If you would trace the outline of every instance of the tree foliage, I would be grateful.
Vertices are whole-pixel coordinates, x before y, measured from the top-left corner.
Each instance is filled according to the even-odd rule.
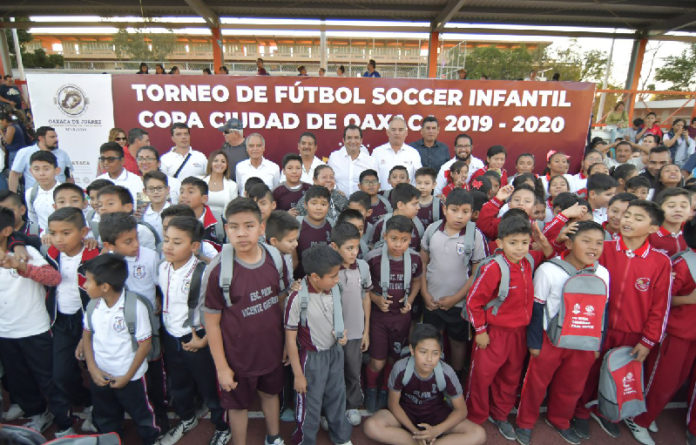
[[[135,29],[132,33],[124,28],[120,28],[113,40],[116,55],[120,59],[133,59],[141,61],[163,61],[174,50],[176,43],[176,36],[173,32],[161,33],[150,33],[146,32],[142,29]]]
[[[35,50],[32,52],[26,52],[26,44],[33,40],[33,36],[24,29],[18,29],[17,34],[20,46],[20,54],[25,68],[59,68],[63,66],[64,62],[63,56],[57,54],[47,55],[45,51],[41,48]],[[5,31],[13,65],[16,65],[15,48],[13,35],[11,29],[6,29]],[[15,19],[18,22],[27,22],[30,20],[26,17],[19,17]]]
[[[670,89],[686,91],[696,89],[696,43],[693,43],[678,56],[669,56],[664,58],[665,64],[661,67],[656,69],[655,80],[668,83],[670,84]]]

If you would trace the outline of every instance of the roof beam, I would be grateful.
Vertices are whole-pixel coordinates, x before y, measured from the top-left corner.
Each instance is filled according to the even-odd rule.
[[[660,35],[672,31],[677,31],[683,28],[696,24],[696,11],[688,14],[657,22],[649,26],[651,36],[656,35]]]
[[[218,15],[202,0],[185,0],[191,9],[198,15],[203,18],[210,27],[216,28],[220,26],[220,20]]]
[[[433,31],[441,31],[444,27],[461,9],[468,0],[449,0],[447,4],[444,9],[440,12],[432,22],[431,27]]]

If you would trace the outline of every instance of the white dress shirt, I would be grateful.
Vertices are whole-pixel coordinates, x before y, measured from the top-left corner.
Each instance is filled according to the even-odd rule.
[[[205,174],[207,163],[207,158],[204,154],[189,147],[189,152],[183,155],[176,152],[174,146],[170,151],[161,156],[160,160],[161,164],[160,170],[168,176],[173,177],[184,161],[190,152],[191,156],[182,169],[177,177],[178,179],[182,180],[190,176],[201,177]]]
[[[447,185],[447,181],[445,173],[458,158],[454,157],[441,166],[440,170],[437,175],[435,193],[436,196],[442,193],[442,189]],[[472,175],[478,170],[484,167],[485,165],[482,160],[479,159],[472,155],[471,154],[470,159],[467,180],[466,182],[468,183]]]
[[[230,179],[224,178],[223,183],[223,189],[218,191],[213,191],[209,189],[207,206],[208,205],[217,219],[220,220],[220,216],[224,214],[224,210],[227,204],[234,199],[239,196],[237,184]],[[210,175],[203,178],[206,183],[210,184]]]
[[[404,166],[407,170],[411,184],[415,185],[415,171],[422,167],[420,155],[416,149],[404,143],[398,151],[394,151],[388,142],[377,147],[373,150],[372,157],[377,169],[382,190],[389,190],[393,187],[388,183],[389,172],[395,166],[399,165]]]
[[[138,194],[143,192],[144,185],[141,177],[123,168],[122,172],[117,178],[113,178],[107,173],[98,176],[97,179],[105,179],[114,183],[114,185],[125,187],[129,190],[133,199],[134,206],[137,205],[138,198]]]
[[[31,196],[33,187],[26,190],[25,195],[25,201],[28,207],[27,212],[29,220],[38,226],[41,234],[45,233],[48,229],[48,217],[55,211],[54,206],[53,192],[60,183],[56,182],[52,188],[48,190],[44,190],[40,185],[36,184],[37,192],[34,202],[31,202]]]
[[[253,166],[250,159],[243,160],[236,165],[236,172],[235,176],[237,180],[237,184],[241,195],[244,195],[245,185],[248,178],[253,177],[258,177],[272,190],[280,183],[280,169],[278,165],[271,161],[263,157],[261,163],[257,168]]]
[[[328,164],[334,171],[336,183],[336,188],[348,196],[358,190],[359,177],[362,172],[369,169],[375,169],[375,162],[365,147],[361,146],[358,156],[353,160],[344,146],[329,155]]]
[[[309,170],[305,170],[303,163],[302,166],[302,174],[300,180],[302,182],[310,184],[313,184],[314,178],[314,172],[317,167],[326,164],[316,156],[314,156],[312,163]],[[284,173],[283,174],[281,170],[281,174],[280,181],[282,184],[286,179]]]
[[[171,263],[164,261],[159,266],[159,285],[163,293],[162,314],[163,323],[165,328],[169,334],[175,337],[181,337],[191,333],[191,326],[184,326],[188,319],[189,312],[188,301],[188,296],[191,285],[192,276],[199,259],[192,255],[188,262],[179,268],[175,270]],[[194,311],[193,327],[199,327],[201,323],[199,310]]]
[[[82,250],[72,257],[63,252],[60,253],[60,265],[61,281],[56,290],[56,298],[59,312],[66,315],[70,315],[74,314],[82,309],[82,302],[78,285],[77,271],[82,260],[83,250]]]

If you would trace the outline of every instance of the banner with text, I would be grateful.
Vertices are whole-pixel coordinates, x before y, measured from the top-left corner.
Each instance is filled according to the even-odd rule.
[[[433,114],[440,123],[439,139],[452,149],[454,137],[461,133],[468,133],[474,140],[474,156],[484,159],[488,146],[500,144],[508,150],[507,170],[513,169],[516,156],[524,151],[536,154],[536,170],[545,168],[545,156],[550,149],[570,154],[572,167],[579,167],[586,141],[595,86],[593,83],[416,79],[381,79],[298,77],[171,76],[115,75],[113,81],[115,123],[122,128],[142,127],[149,132],[151,141],[162,153],[172,146],[168,130],[173,123],[184,122],[191,128],[192,147],[209,154],[224,143],[223,135],[216,129],[233,117],[244,121],[245,133],[260,132],[266,140],[266,157],[278,163],[286,152],[296,152],[298,138],[302,132],[311,131],[317,136],[320,156],[326,156],[341,145],[343,127],[354,123],[363,129],[365,147],[373,148],[388,141],[385,131],[392,116],[400,115],[405,118],[409,132],[406,143],[420,139],[421,119]]]
[[[74,75],[27,73],[27,79],[35,127],[48,126],[55,128],[58,135],[58,147],[66,151],[72,160],[73,176],[77,184],[86,187],[96,176],[100,144],[107,141],[109,131],[114,125],[114,112],[111,88],[112,84],[110,75],[100,74],[86,74]]]

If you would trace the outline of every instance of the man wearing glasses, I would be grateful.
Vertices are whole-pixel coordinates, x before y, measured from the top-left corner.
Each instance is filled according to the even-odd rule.
[[[70,157],[66,152],[58,148],[58,137],[54,128],[46,126],[41,126],[36,131],[37,143],[23,148],[18,151],[11,167],[8,184],[11,191],[17,192],[20,178],[24,176],[25,190],[29,190],[36,182],[33,176],[30,172],[30,158],[32,154],[40,150],[50,151],[56,156],[60,172],[56,177],[57,182],[69,182],[74,183],[73,177],[71,179],[72,163]]]
[[[245,139],[243,133],[243,125],[241,120],[233,118],[227,121],[224,125],[218,128],[218,130],[224,133],[225,142],[220,149],[227,155],[229,172],[232,172],[232,180],[236,181],[235,172],[237,164],[242,161],[248,159]]]
[[[123,162],[124,156],[124,150],[117,142],[108,142],[101,145],[99,161],[102,169],[105,173],[97,177],[97,179],[106,179],[112,182],[116,185],[125,187],[129,190],[133,198],[133,203],[137,202],[138,196],[143,190],[143,183],[141,178],[124,168]]]
[[[445,173],[455,161],[461,161],[466,162],[469,167],[469,173],[467,178],[467,182],[473,173],[484,167],[484,162],[471,154],[473,150],[473,140],[466,134],[459,134],[455,139],[454,143],[455,155],[453,158],[443,164],[440,169],[437,178],[435,192],[436,196],[441,194],[443,189],[447,184],[447,177]]]

